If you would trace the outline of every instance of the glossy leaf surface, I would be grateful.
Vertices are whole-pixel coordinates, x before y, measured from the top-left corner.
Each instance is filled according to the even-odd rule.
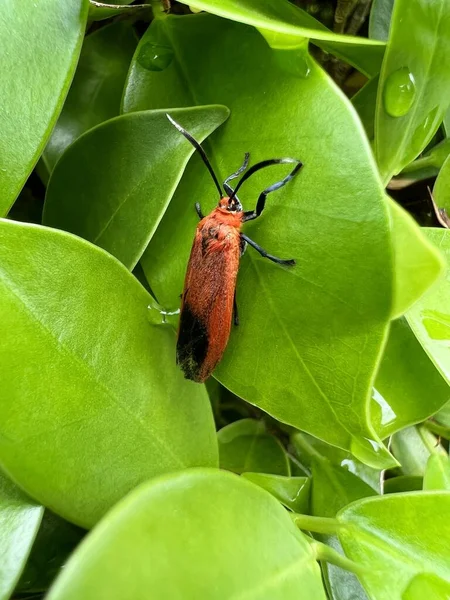
[[[354,503],[343,509],[337,516],[343,527],[339,531],[339,537],[348,557],[360,564],[369,568],[360,574],[360,578],[370,597],[379,600],[423,600],[424,596],[418,594],[418,589],[423,592],[423,580],[432,579],[431,585],[442,593],[441,598],[445,598],[444,592],[448,591],[450,583],[450,566],[447,550],[450,543],[450,532],[447,524],[450,517],[450,493],[440,492],[413,492],[402,494],[394,494],[376,498],[367,498]]]
[[[295,512],[300,513],[306,513],[309,511],[310,479],[306,477],[290,477],[261,473],[245,472],[242,476],[246,479],[268,491],[285,506]]]
[[[4,474],[0,472],[0,600],[5,600],[9,599],[24,568],[42,519],[44,508],[30,499],[7,478]]]
[[[0,155],[1,159],[0,176],[0,216],[5,216],[35,164],[44,146],[61,109],[73,75],[81,46],[88,12],[88,0],[42,0],[38,2],[19,2],[15,0],[4,0],[1,7],[0,26],[0,37],[2,45],[2,74],[0,87],[2,108],[0,115]]]
[[[267,432],[263,422],[250,419],[243,419],[232,423],[221,429],[217,434],[219,450],[220,467],[239,474],[248,471],[259,473],[268,473],[288,476],[290,472],[289,461],[285,450],[277,438]]]
[[[305,166],[296,179],[269,198],[262,218],[247,226],[245,231],[272,254],[296,258],[297,266],[289,271],[261,259],[250,249],[242,258],[237,290],[241,324],[232,333],[227,352],[214,375],[233,392],[277,417],[359,455],[365,461],[384,464],[389,460],[384,453],[376,454],[367,439],[375,436],[364,417],[366,401],[390,312],[392,271],[386,203],[364,135],[351,107],[313,62],[307,79],[287,77],[258,33],[241,25],[202,14],[179,19],[168,17],[163,23],[168,41],[175,45],[174,60],[163,72],[148,71],[139,64],[140,52],[162,32],[151,27],[140,43],[129,77],[123,105],[127,111],[168,106],[167,102],[192,103],[184,81],[180,79],[175,57],[183,56],[183,72],[198,103],[213,97],[229,104],[233,115],[224,128],[207,141],[221,180],[238,167],[245,151],[252,151],[252,162],[275,156],[292,156],[301,158]],[[158,300],[169,307],[177,306],[197,219],[192,202],[198,200],[206,214],[214,205],[214,190],[208,174],[197,157],[193,158],[167,212],[144,255],[142,265]],[[276,168],[249,181],[240,196],[246,208],[252,207],[259,192],[286,172]],[[255,110],[253,94],[263,80],[266,101]],[[317,93],[328,118],[314,118]],[[194,38],[200,41],[201,53],[190,42]],[[413,247],[420,242],[416,237],[409,241]],[[324,160],[330,165],[325,173],[322,166]],[[326,142],[333,136],[333,146]]]
[[[450,464],[448,455],[443,453],[433,453],[429,458],[426,467],[423,482],[423,490],[446,490],[450,491]]]
[[[450,383],[450,270],[447,270],[446,276],[441,278],[407,313],[406,317],[417,338],[443,377]],[[427,228],[425,230],[428,237],[441,251],[448,263],[450,259],[450,231],[445,229]]]
[[[47,192],[44,213],[44,223],[77,234],[110,252],[130,269],[136,265],[158,225],[176,188],[185,167],[194,149],[167,119],[165,109],[121,116],[104,123],[86,133],[70,147],[59,162],[51,178]],[[227,118],[228,110],[223,105],[170,110],[171,115],[201,141]]]
[[[130,24],[121,22],[102,28],[87,36],[83,44],[76,72],[62,111],[43,154],[43,160],[50,173],[56,162],[67,147],[84,132],[102,122],[119,114],[124,83],[131,59],[138,41]]]
[[[146,600],[165,598],[193,600],[204,598],[219,600],[242,597],[276,600],[296,600],[302,596],[311,600],[325,600],[319,568],[310,545],[296,528],[285,509],[271,495],[255,485],[235,475],[219,471],[196,469],[174,474],[139,488],[116,507],[89,536],[74,555],[49,595],[49,600],[96,600],[100,598]]]
[[[151,325],[148,320],[149,295],[126,269],[110,255],[75,236],[38,226],[2,221],[0,225],[0,320],[4,325],[0,343],[2,383],[0,394],[0,464],[32,496],[68,520],[86,527],[93,525],[113,504],[142,481],[158,474],[190,466],[216,465],[217,445],[208,397],[203,387],[184,380],[174,361],[174,335],[169,328]]]
[[[386,183],[406,165],[417,157],[430,141],[440,124],[448,107],[448,100],[450,93],[450,72],[444,67],[450,59],[450,38],[448,34],[450,27],[450,4],[445,0],[437,0],[433,2],[426,0],[397,0],[394,5],[390,35],[381,71],[375,127],[375,152],[382,178]]]
[[[414,334],[405,318],[400,318],[391,323],[388,339],[375,383],[375,389],[372,396],[371,413],[372,422],[380,437],[384,439],[393,433],[405,427],[425,420],[445,405],[450,398],[450,388],[448,384],[438,371],[424,350]]]

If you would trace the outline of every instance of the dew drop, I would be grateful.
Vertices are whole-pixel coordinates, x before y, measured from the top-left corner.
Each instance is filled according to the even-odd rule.
[[[141,46],[137,59],[138,63],[147,70],[160,72],[166,69],[172,62],[174,55],[172,48],[168,46],[152,42],[147,42]]]
[[[412,106],[415,98],[416,88],[414,77],[408,68],[404,67],[395,71],[389,75],[385,83],[383,95],[384,108],[389,115],[393,117],[400,117],[406,115]]]

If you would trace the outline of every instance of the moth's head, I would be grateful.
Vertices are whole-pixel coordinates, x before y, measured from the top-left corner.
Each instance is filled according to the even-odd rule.
[[[220,199],[218,206],[222,210],[230,212],[242,212],[242,206],[239,200],[235,197],[229,198],[231,197],[224,197]]]

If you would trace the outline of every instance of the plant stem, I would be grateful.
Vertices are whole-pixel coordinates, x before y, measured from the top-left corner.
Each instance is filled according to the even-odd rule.
[[[294,514],[292,517],[295,523],[300,529],[308,531],[330,535],[336,534],[339,529],[343,527],[341,525],[335,518],[317,517],[299,514]]]

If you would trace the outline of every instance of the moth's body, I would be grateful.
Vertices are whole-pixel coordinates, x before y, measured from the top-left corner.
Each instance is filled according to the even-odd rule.
[[[243,246],[240,235],[244,212],[230,212],[218,206],[198,223],[187,269],[182,300],[177,349],[177,361],[182,367],[186,377],[201,382],[207,378],[220,360],[226,347],[232,326],[234,297],[240,257]]]
[[[234,190],[230,187],[229,182],[248,168],[249,155],[247,152],[242,166],[225,180],[223,186],[228,196],[224,196],[218,181],[202,147],[194,138],[168,115],[172,124],[182,133],[199,152],[209,171],[220,194],[219,205],[207,216],[203,217],[199,204],[194,205],[200,218],[189,258],[182,297],[177,345],[177,361],[187,378],[199,382],[204,382],[212,372],[224,353],[230,334],[234,312],[236,325],[238,320],[235,293],[240,257],[248,243],[264,257],[278,264],[292,266],[296,263],[293,259],[281,259],[269,254],[241,231],[242,224],[259,216],[263,211],[267,195],[283,186],[294,177],[303,164],[299,160],[290,158],[274,159],[263,161],[252,166],[242,177]],[[260,195],[254,211],[244,211],[236,193],[243,182],[255,172],[270,165],[296,163],[292,172],[282,180],[265,189]]]

